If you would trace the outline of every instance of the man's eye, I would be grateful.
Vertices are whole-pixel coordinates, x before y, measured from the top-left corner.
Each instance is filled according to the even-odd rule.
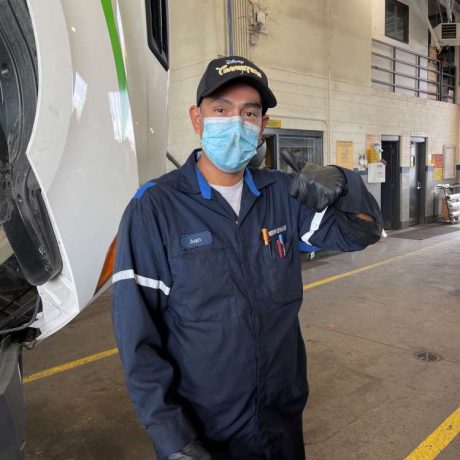
[[[245,117],[249,118],[253,118],[258,117],[256,116],[258,115],[253,112],[246,112],[245,115]]]
[[[215,107],[215,112],[220,113],[224,113],[224,109],[220,107],[216,108]]]

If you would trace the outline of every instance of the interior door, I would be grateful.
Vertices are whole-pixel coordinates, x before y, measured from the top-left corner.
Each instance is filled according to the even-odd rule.
[[[400,227],[399,208],[399,141],[382,141],[382,157],[386,164],[386,181],[381,186],[381,206],[383,217],[383,224],[385,229],[392,229]]]
[[[419,142],[411,141],[410,154],[410,180],[409,184],[410,188],[409,215],[409,223],[411,226],[423,223],[424,219],[424,205],[425,183],[425,142]]]
[[[409,181],[409,222],[410,226],[419,224],[419,193],[421,186],[418,180],[417,167],[417,150],[415,142],[411,142],[410,149],[410,158]]]
[[[425,223],[426,189],[426,142],[416,143],[416,152],[417,175],[418,191],[418,207],[419,223],[421,224]]]

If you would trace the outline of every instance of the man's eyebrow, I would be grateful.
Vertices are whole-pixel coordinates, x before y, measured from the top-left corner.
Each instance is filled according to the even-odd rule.
[[[247,102],[242,106],[246,108],[251,107],[259,109],[263,109],[262,108],[261,104],[255,101],[251,102]]]
[[[211,102],[214,103],[224,103],[231,104],[231,101],[228,99],[221,97],[215,97],[217,98],[213,98]]]
[[[256,101],[251,101],[243,104],[243,108],[254,107],[252,108],[262,109],[262,108],[261,104]],[[216,103],[233,104],[232,101],[223,97],[217,97],[211,100],[212,103]]]

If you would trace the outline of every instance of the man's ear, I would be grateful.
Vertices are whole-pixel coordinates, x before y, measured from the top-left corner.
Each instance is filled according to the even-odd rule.
[[[203,127],[203,122],[199,107],[195,105],[194,105],[190,107],[189,112],[190,119],[195,133],[202,137]]]
[[[259,135],[259,140],[262,140],[263,138],[263,133],[267,124],[269,120],[269,116],[268,115],[264,115],[262,119],[262,124],[261,129]]]

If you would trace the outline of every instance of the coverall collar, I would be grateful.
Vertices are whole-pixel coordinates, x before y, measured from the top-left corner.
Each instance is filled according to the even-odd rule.
[[[212,198],[212,192],[211,187],[197,167],[196,162],[201,149],[195,149],[189,157],[184,165],[180,168],[180,172],[177,187],[180,190],[189,193],[200,193],[203,198],[209,200]],[[251,172],[249,168],[245,168],[243,179],[251,193],[258,198],[261,194],[260,189],[269,184],[275,181],[273,178],[269,178],[258,175],[256,169]]]

